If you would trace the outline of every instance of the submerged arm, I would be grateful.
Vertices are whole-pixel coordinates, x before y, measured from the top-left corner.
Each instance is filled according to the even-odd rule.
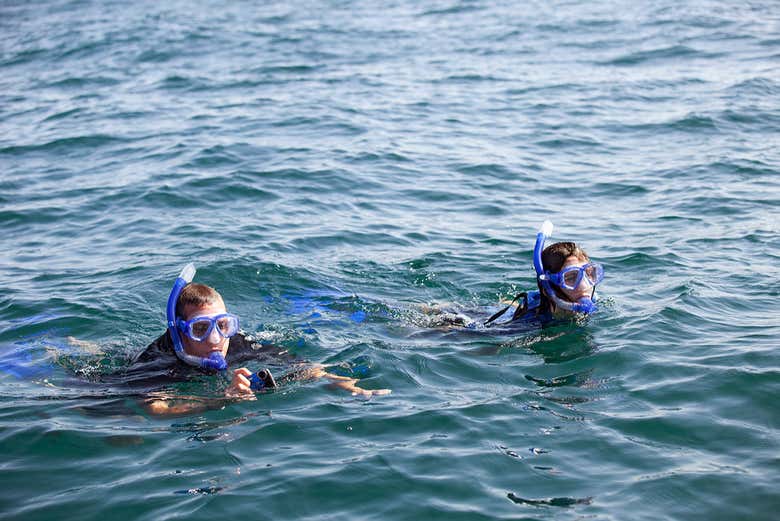
[[[161,416],[171,416],[193,414],[222,407],[225,403],[224,399],[205,398],[193,396],[173,396],[162,393],[154,393],[142,401],[143,408],[152,415]]]

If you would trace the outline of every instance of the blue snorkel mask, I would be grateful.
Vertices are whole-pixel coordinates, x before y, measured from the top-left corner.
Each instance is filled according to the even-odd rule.
[[[564,273],[550,273],[544,270],[542,262],[542,253],[546,239],[552,235],[553,225],[550,221],[545,221],[537,235],[533,259],[535,270],[537,274],[537,278],[547,297],[554,303],[556,307],[571,312],[589,314],[599,309],[594,301],[595,295],[595,285],[603,279],[603,269],[600,265],[590,264],[572,270],[579,270],[572,288],[565,282]],[[580,283],[583,277],[587,277],[594,286],[592,297],[582,297],[576,302],[572,302],[560,298],[554,290],[551,283],[573,289]]]
[[[174,350],[177,356],[183,361],[193,366],[208,370],[217,371],[227,370],[227,364],[222,354],[218,352],[214,352],[207,358],[192,355],[185,352],[178,327],[176,313],[176,305],[183,288],[193,280],[196,270],[193,264],[191,263],[184,267],[174,284],[168,299],[167,306],[167,323],[169,332],[174,345]]]

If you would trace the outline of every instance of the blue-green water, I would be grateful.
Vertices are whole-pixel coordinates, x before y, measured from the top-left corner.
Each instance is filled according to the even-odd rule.
[[[388,2],[101,2],[95,1],[0,2],[0,364],[0,516],[4,519],[213,519],[236,515],[254,519],[773,519],[779,508],[780,348],[780,8],[775,1],[531,2],[486,1]],[[314,381],[196,415],[152,418],[119,390],[98,382],[164,330],[164,302],[175,274],[190,260],[199,266],[197,280],[216,286],[246,327],[316,363],[369,365],[361,386],[393,389],[392,395],[364,401]],[[546,217],[556,223],[556,239],[574,239],[606,267],[603,310],[588,322],[510,333],[431,331],[416,304],[450,302],[469,308],[489,306],[535,284],[530,261],[535,232]],[[211,397],[220,383],[200,382],[175,391]],[[67,336],[97,343],[102,352],[69,346]]]

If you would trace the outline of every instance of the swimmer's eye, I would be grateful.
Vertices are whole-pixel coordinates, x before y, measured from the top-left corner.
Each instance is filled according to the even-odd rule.
[[[604,276],[604,271],[602,265],[594,263],[590,263],[585,266],[585,274],[592,285],[596,285],[602,281]]]
[[[568,271],[563,274],[563,281],[565,285],[572,288],[576,287],[578,281],[579,275],[579,270],[571,270],[573,271]]]
[[[226,337],[230,337],[234,335],[238,332],[239,328],[239,319],[234,315],[228,314],[225,316],[220,318],[217,325],[222,336]]]
[[[227,318],[222,318],[217,321],[217,325],[220,331],[224,334],[228,334],[230,331],[232,326],[231,325],[231,320]]]
[[[200,320],[193,323],[190,328],[193,335],[197,337],[202,337],[206,335],[210,328],[211,322],[208,320]]]

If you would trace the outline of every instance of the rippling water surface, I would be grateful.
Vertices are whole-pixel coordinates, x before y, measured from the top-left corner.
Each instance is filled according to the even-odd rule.
[[[780,291],[780,9],[775,1],[531,2],[488,1],[388,2],[102,2],[58,1],[0,3],[0,444],[3,453],[0,516],[4,519],[210,519],[235,515],[257,519],[774,519],[778,499]],[[164,328],[164,303],[174,276],[190,260],[198,266],[197,280],[216,286],[247,328],[315,362],[363,369],[361,386],[394,390],[390,396],[361,401],[318,382],[300,383],[250,401],[174,418],[151,417],[129,395],[100,383],[101,375],[120,369]],[[449,331],[432,328],[417,305],[435,303],[487,309],[536,283],[530,261],[535,233],[544,218],[556,223],[555,239],[574,239],[606,267],[603,310],[586,323],[513,331]],[[219,382],[205,381],[172,390],[204,397],[219,393]],[[71,345],[69,335],[92,344]]]

